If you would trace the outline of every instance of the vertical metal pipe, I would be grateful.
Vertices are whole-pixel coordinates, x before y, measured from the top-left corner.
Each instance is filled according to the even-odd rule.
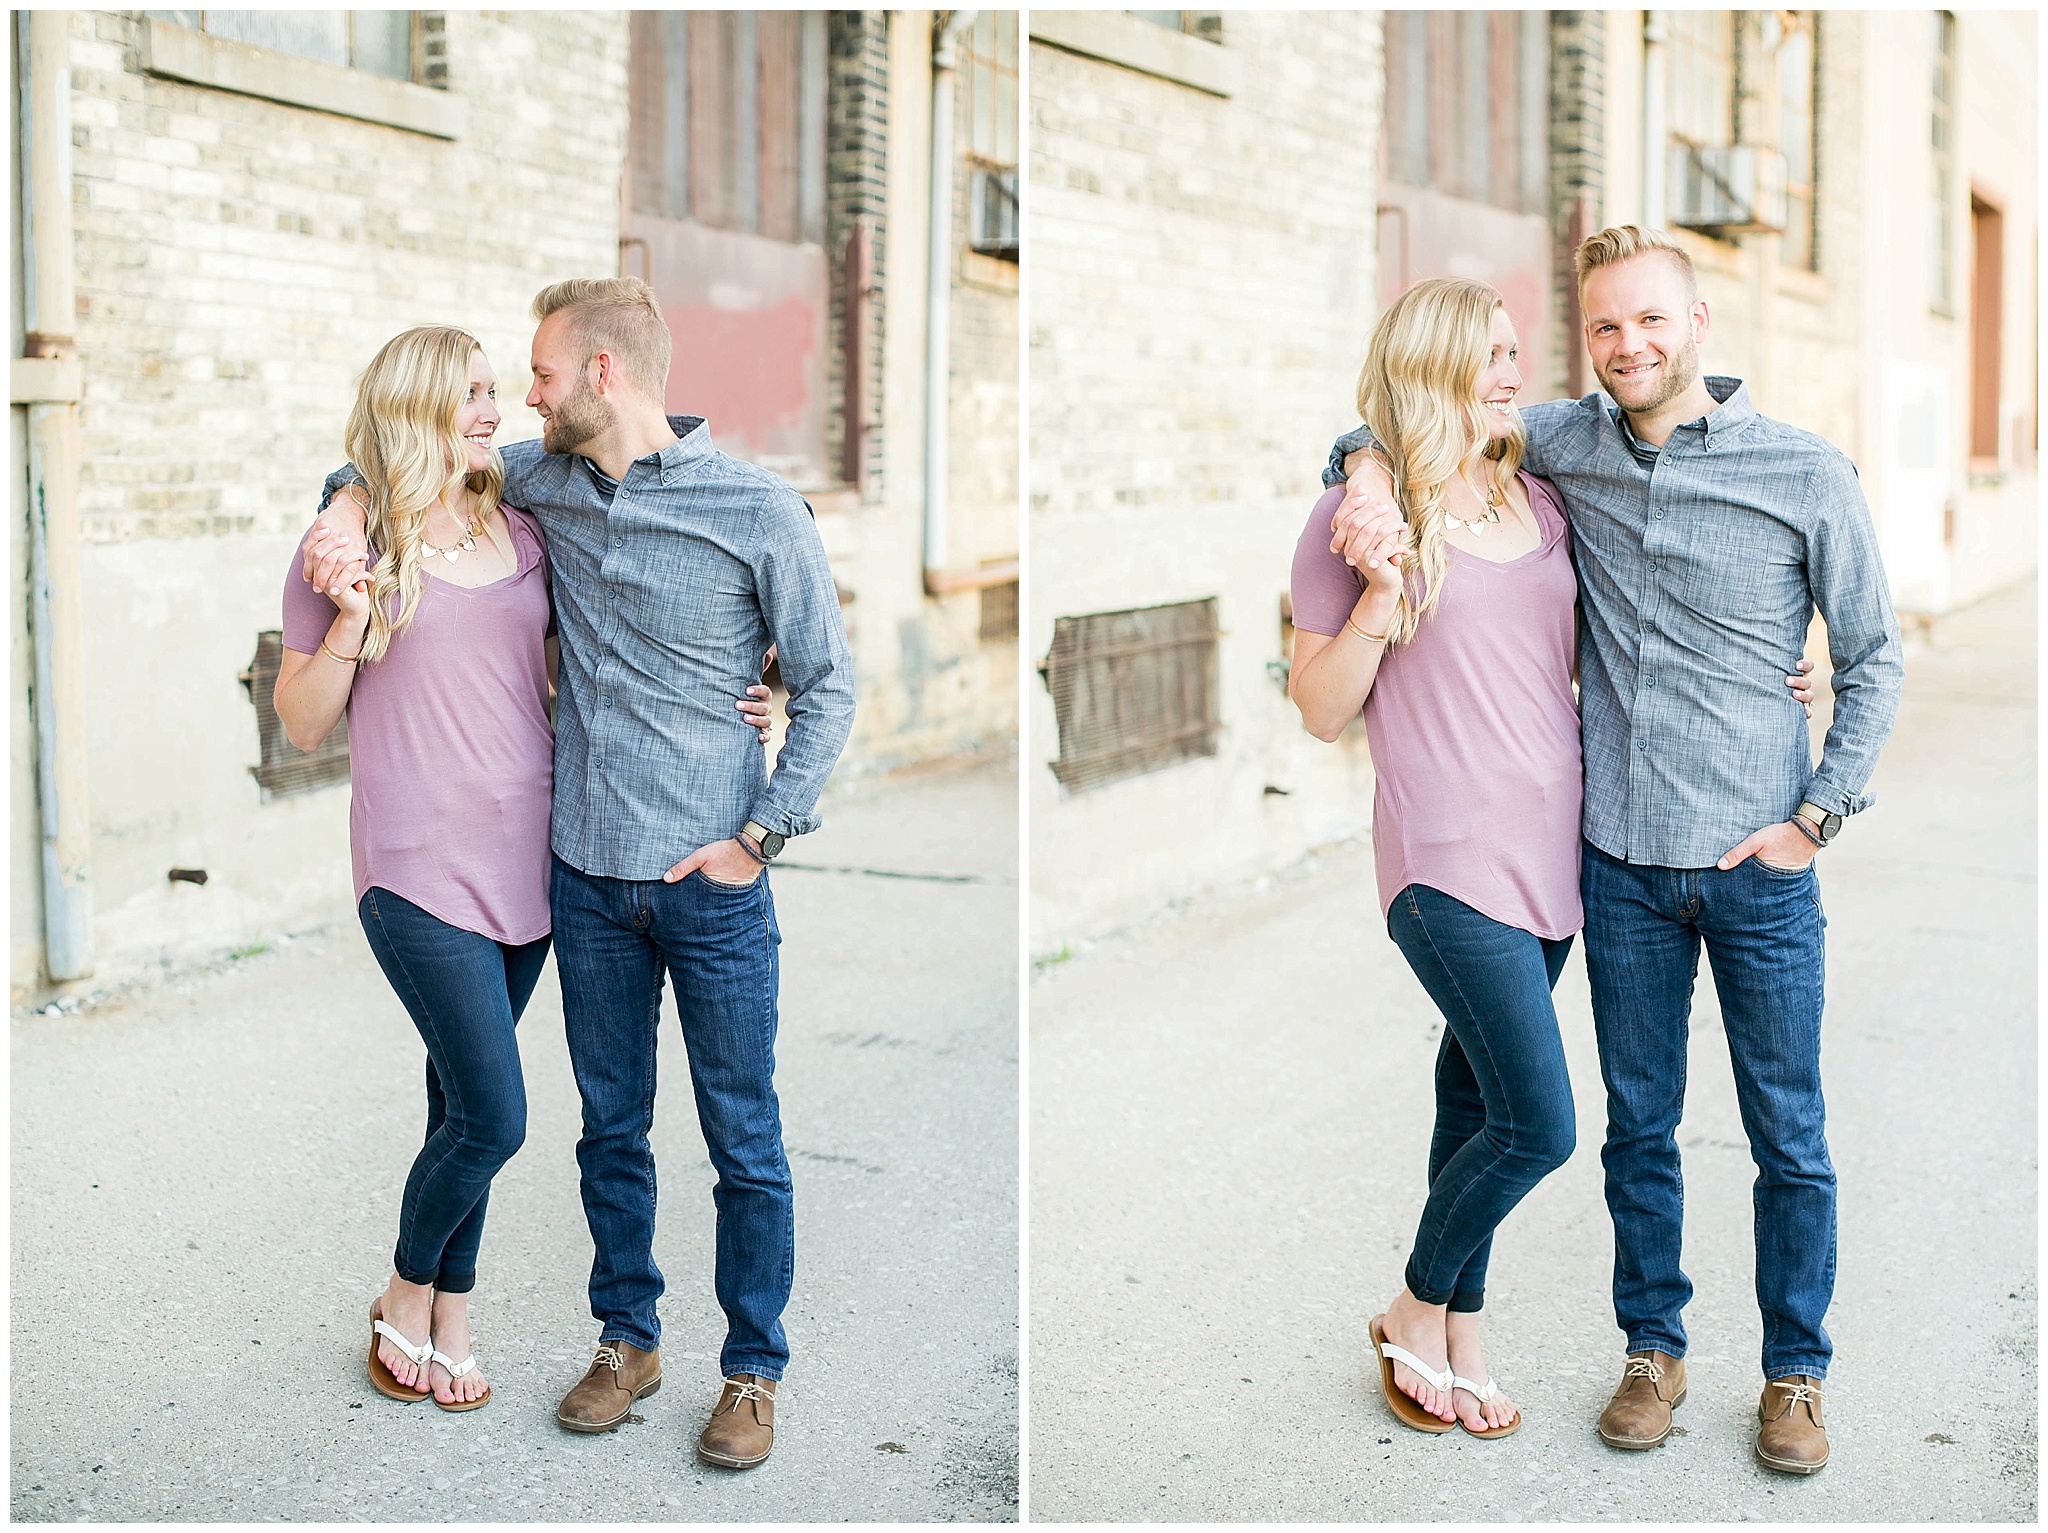
[[[1668,156],[1666,19],[1662,10],[1644,12],[1642,173],[1643,191],[1642,225],[1660,229],[1666,220],[1666,187]]]
[[[763,228],[760,192],[761,127],[758,104],[760,70],[758,12],[736,11],[729,13],[733,39],[736,139],[734,145],[734,184],[741,230],[759,234]]]
[[[77,406],[73,400],[27,404],[31,586],[30,599],[42,840],[45,970],[51,981],[82,979],[94,972],[83,692],[81,557],[77,511],[78,449]],[[16,12],[23,228],[25,356],[65,360],[74,355],[75,288],[73,275],[68,50],[69,14],[61,11]]]
[[[923,560],[926,590],[936,595],[934,577],[942,574],[947,564],[949,348],[954,153],[952,117],[953,75],[956,37],[975,21],[976,11],[953,11],[936,38],[932,56],[931,134],[928,278]]]
[[[844,421],[841,474],[842,479],[865,495],[868,349],[872,279],[872,251],[868,222],[864,217],[857,217],[847,240],[842,260],[843,368],[842,416]]]
[[[663,69],[664,190],[655,203],[666,208],[671,219],[693,218],[691,165],[692,137],[690,129],[690,17],[686,11],[659,12],[662,27]]]

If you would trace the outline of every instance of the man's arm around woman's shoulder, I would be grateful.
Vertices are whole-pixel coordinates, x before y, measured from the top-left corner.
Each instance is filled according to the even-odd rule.
[[[1525,437],[1523,468],[1539,477],[1550,477],[1551,472],[1545,454],[1554,444],[1560,430],[1587,407],[1587,401],[1563,398],[1520,408]],[[1322,482],[1326,488],[1344,485],[1366,460],[1365,450],[1379,444],[1370,427],[1362,424],[1336,438],[1323,471]]]

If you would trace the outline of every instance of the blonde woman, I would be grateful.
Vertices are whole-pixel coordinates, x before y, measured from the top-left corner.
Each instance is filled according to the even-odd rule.
[[[1581,763],[1573,680],[1575,581],[1562,511],[1548,484],[1520,473],[1516,335],[1499,295],[1481,283],[1444,279],[1417,283],[1380,318],[1359,385],[1359,410],[1382,444],[1398,514],[1382,516],[1348,545],[1331,537],[1341,490],[1320,499],[1296,549],[1292,583],[1296,638],[1290,692],[1312,733],[1333,741],[1362,709],[1377,776],[1373,824],[1380,902],[1391,935],[1447,1021],[1436,1069],[1437,1116],[1429,1163],[1429,1191],[1399,1296],[1369,1324],[1391,1408],[1411,1428],[1497,1437],[1517,1430],[1521,1416],[1488,1376],[1477,1330],[1493,1230],[1522,1197],[1574,1150],[1574,1107],[1551,992],[1582,919],[1577,891]]]
[[[478,342],[460,329],[427,325],[388,341],[362,376],[347,427],[347,449],[360,470],[370,549],[324,591],[303,579],[303,544],[285,581],[282,661],[274,703],[289,736],[301,749],[315,749],[346,711],[350,720],[352,865],[359,913],[373,952],[426,1043],[427,1134],[403,1190],[392,1279],[372,1308],[370,1379],[384,1395],[465,1412],[487,1403],[491,1389],[471,1354],[467,1313],[492,1177],[523,1143],[526,1099],[514,1030],[549,951],[552,629],[546,553],[534,520],[502,502],[495,378]]]

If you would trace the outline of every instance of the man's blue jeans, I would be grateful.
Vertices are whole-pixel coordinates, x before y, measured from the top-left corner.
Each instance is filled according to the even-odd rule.
[[[1399,891],[1388,911],[1388,931],[1447,1022],[1436,1068],[1437,1112],[1429,1159],[1429,1191],[1405,1275],[1406,1288],[1421,1301],[1464,1312],[1481,1309],[1493,1232],[1510,1210],[1543,1178],[1568,1160],[1576,1143],[1575,1110],[1552,991],[1568,955],[1571,939],[1548,940],[1496,921],[1437,889],[1417,884]]]
[[[514,946],[452,926],[387,889],[366,889],[358,910],[370,947],[426,1044],[427,1133],[405,1184],[393,1267],[401,1278],[450,1294],[473,1289],[492,1178],[524,1143],[526,1102],[515,1028],[544,967],[550,939]]]
[[[1629,1353],[1653,1349],[1683,1358],[1687,1342],[1680,1315],[1693,1290],[1680,1265],[1683,1201],[1677,1130],[1684,1104],[1690,1002],[1702,943],[1712,970],[1731,1056],[1739,1108],[1758,1173],[1754,1184],[1756,1292],[1763,1323],[1762,1366],[1766,1377],[1827,1374],[1832,1348],[1822,1323],[1833,1293],[1836,1262],[1836,1181],[1826,1142],[1819,1060],[1824,981],[1824,920],[1816,871],[1780,872],[1751,857],[1729,871],[1629,865],[1587,843],[1581,861],[1587,962],[1609,1119],[1603,1154],[1607,1199],[1615,1230],[1614,1303]]]
[[[729,1322],[720,1371],[781,1379],[789,1355],[781,1318],[793,1285],[793,1195],[773,1081],[780,940],[766,871],[746,888],[721,885],[696,872],[673,884],[587,876],[556,857],[551,891],[557,964],[562,983],[568,1049],[582,1099],[581,1192],[595,1250],[590,1286],[592,1314],[603,1324],[602,1339],[653,1350],[661,1337],[656,1305],[665,1285],[652,1255],[656,1197],[655,1162],[649,1141],[656,1091],[656,1047],[664,973],[674,989],[701,1129],[716,1176],[715,1295]]]

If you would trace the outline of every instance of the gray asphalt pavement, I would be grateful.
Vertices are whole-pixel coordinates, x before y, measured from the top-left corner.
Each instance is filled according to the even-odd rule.
[[[551,1417],[599,1338],[584,1292],[592,1252],[576,1189],[577,1104],[551,965],[520,1028],[530,1104],[527,1145],[496,1181],[472,1317],[494,1402],[464,1416],[385,1400],[366,1383],[367,1305],[387,1279],[399,1191],[422,1123],[422,1046],[353,925],[302,935],[261,954],[64,1017],[17,1016],[12,1026],[12,1516],[17,1520],[1013,1520],[1017,1503],[1017,828],[1013,761],[834,789],[822,833],[793,842],[773,882],[784,939],[778,1082],[798,1198],[798,1266],[775,1456],[744,1475],[699,1467],[691,1448],[715,1395],[723,1320],[712,1297],[712,1174],[698,1134],[673,1007],[665,1007],[655,1145],[663,1194],[655,1254],[666,1276],[663,1388],[616,1434],[576,1437]]]
[[[1824,1068],[1841,1199],[1828,1469],[1808,1480],[1771,1475],[1750,1458],[1761,1330],[1752,1290],[1751,1166],[1709,974],[1697,992],[1685,1122],[1690,1395],[1667,1446],[1641,1455],[1607,1450],[1593,1428],[1622,1363],[1609,1297],[1611,1242],[1597,1153],[1605,1118],[1582,961],[1577,951],[1557,990],[1579,1110],[1579,1151],[1504,1223],[1495,1244],[1486,1315],[1492,1370],[1526,1413],[1522,1432],[1492,1443],[1400,1429],[1380,1397],[1365,1323],[1397,1288],[1423,1193],[1438,1015],[1384,933],[1366,846],[1329,848],[1283,875],[1205,897],[1043,971],[1032,983],[1031,1512],[1034,1520],[2032,1521],[2037,1515],[2036,591],[2032,583],[1945,620],[1911,656],[1904,713],[1874,782],[1879,801],[1822,856],[1830,954]]]

